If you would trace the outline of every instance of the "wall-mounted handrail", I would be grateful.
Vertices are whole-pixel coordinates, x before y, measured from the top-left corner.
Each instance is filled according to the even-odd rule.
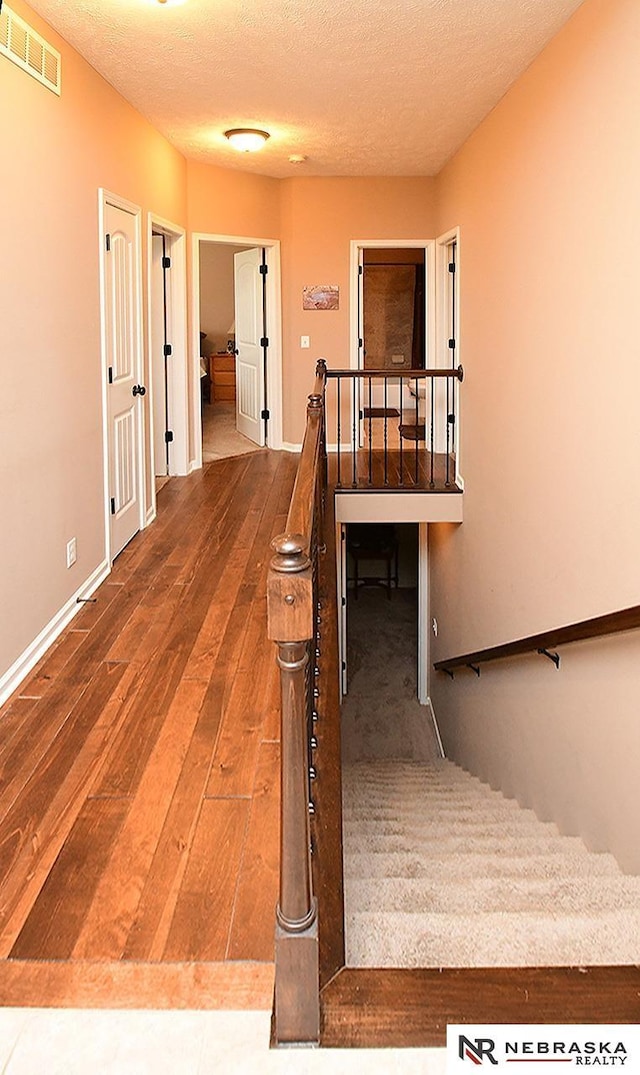
[[[434,669],[452,674],[456,668],[477,666],[487,662],[534,652],[547,656],[559,667],[559,656],[550,650],[566,644],[593,638],[601,637],[640,628],[640,605],[638,605],[525,637],[506,643],[449,658],[435,663]]]
[[[308,399],[306,429],[284,533],[272,541],[273,552],[267,585],[268,637],[276,643],[281,689],[281,763],[280,886],[276,913],[275,976],[275,1038],[280,1043],[314,1043],[319,1039],[319,975],[317,902],[313,893],[310,848],[310,745],[315,713],[315,663],[318,652],[318,558],[323,548],[322,530],[326,487],[326,446],[324,429],[326,365],[322,359],[317,364],[314,391]]]

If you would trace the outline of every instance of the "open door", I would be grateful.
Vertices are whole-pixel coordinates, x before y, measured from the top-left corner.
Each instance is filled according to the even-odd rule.
[[[105,263],[103,300],[107,367],[107,429],[110,517],[110,557],[114,559],[140,528],[143,471],[141,444],[142,406],[146,388],[138,383],[141,365],[140,342],[138,271],[140,253],[138,221],[133,213],[107,203],[104,218]]]
[[[261,270],[263,262],[263,252],[261,248],[255,248],[234,254],[235,320],[236,360],[236,427],[238,431],[261,447],[265,445],[265,381],[264,358],[265,349],[264,302],[264,276]]]

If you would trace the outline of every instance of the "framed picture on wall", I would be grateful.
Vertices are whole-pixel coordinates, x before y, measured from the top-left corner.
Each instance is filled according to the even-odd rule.
[[[314,285],[303,287],[303,310],[339,310],[339,285]]]

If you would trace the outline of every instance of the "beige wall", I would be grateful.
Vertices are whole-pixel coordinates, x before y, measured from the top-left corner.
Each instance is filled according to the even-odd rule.
[[[282,233],[284,354],[283,376],[288,389],[284,404],[284,440],[298,444],[302,438],[304,411],[301,405],[312,388],[315,360],[324,356],[331,367],[349,366],[349,297],[350,239],[412,239],[431,238],[435,233],[434,192],[436,181],[426,178],[295,178],[282,182]],[[338,311],[302,311],[302,288],[313,284],[339,284],[340,304]],[[300,349],[300,335],[310,336],[310,350]]]
[[[246,247],[202,242],[200,246],[200,329],[207,333],[207,342],[216,350],[226,350],[230,327],[234,321],[235,313],[234,284],[234,255]]]
[[[60,99],[8,61],[0,58],[0,139],[2,146],[0,293],[1,430],[0,485],[2,491],[0,635],[0,673],[5,672],[104,558],[104,522],[98,258],[98,188],[102,186],[179,224],[186,224],[186,167],[184,159],[79,56],[19,0],[11,6],[62,53],[62,95]],[[77,537],[78,563],[68,571],[64,549],[72,535]]]
[[[640,576],[637,565],[640,528],[640,457],[639,444],[640,356],[634,315],[638,305],[640,230],[640,153],[638,95],[640,8],[636,0],[588,0],[445,169],[438,182],[438,230],[461,226],[460,279],[462,288],[460,354],[467,375],[462,390],[462,472],[466,481],[464,525],[432,529],[432,613],[440,623],[434,659],[480,648],[640,602]],[[488,667],[478,681],[472,674],[433,678],[432,692],[446,747],[454,758],[562,825],[564,831],[580,833],[595,847],[612,847],[625,867],[640,870],[638,771],[640,748],[638,635],[563,648],[560,672],[540,656]]]

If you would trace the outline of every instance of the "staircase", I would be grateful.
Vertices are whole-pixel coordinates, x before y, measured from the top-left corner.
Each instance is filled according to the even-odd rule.
[[[640,877],[623,876],[612,855],[589,852],[580,838],[561,836],[554,824],[541,823],[532,811],[523,809],[449,761],[373,760],[348,764],[343,771],[343,832],[345,887],[346,966],[355,967],[414,967],[561,966],[638,963],[640,956]]]

